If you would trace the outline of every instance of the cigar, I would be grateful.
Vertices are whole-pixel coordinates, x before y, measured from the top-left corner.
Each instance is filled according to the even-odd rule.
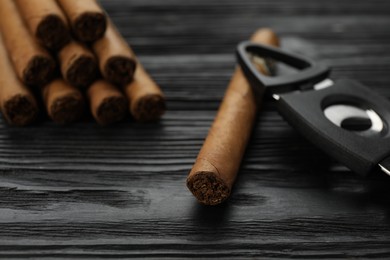
[[[70,34],[67,19],[55,0],[14,0],[31,33],[40,41],[42,45],[51,50],[59,50],[70,41]]]
[[[3,115],[6,120],[10,125],[19,126],[24,126],[30,124],[36,119],[38,112],[38,108],[36,100],[30,90],[20,82],[14,71],[3,42],[1,35],[0,36],[0,108]]]
[[[148,74],[145,70],[142,65],[138,64],[137,70],[136,70],[133,82],[125,86],[124,90],[127,97],[129,101],[129,106],[130,112],[134,119],[141,122],[150,122],[158,120],[165,112],[166,108],[165,98],[161,90]]]
[[[123,86],[129,83],[133,80],[134,73],[137,65],[135,55],[126,42],[112,23],[111,21],[108,21],[107,29],[104,36],[92,45],[93,49],[99,60],[99,64],[100,70],[102,74],[105,79],[113,84]]]
[[[237,68],[228,88],[221,106],[205,142],[187,179],[187,187],[197,199],[201,203],[207,205],[217,205],[223,202],[230,196],[233,185],[237,176],[242,159],[252,131],[261,99],[261,95],[255,94],[240,68]],[[261,29],[254,34],[251,41],[271,45],[278,46],[279,42],[277,37],[270,29]],[[267,72],[268,68],[263,68],[261,72]],[[260,67],[265,65],[258,64]]]
[[[88,48],[81,44],[75,41],[72,41],[64,47],[59,53],[58,56],[60,64],[62,76],[69,84],[81,88],[85,88],[92,84],[96,80],[98,76],[98,63],[94,55]]]
[[[0,0],[0,29],[2,33],[5,46],[9,54],[17,75],[22,82],[28,85],[41,86],[45,85],[53,77],[53,73],[55,69],[55,62],[48,52],[41,47],[39,45],[27,29],[21,17],[13,0]]]
[[[71,25],[74,34],[78,40],[83,42],[90,43],[95,41],[99,39],[104,35],[107,25],[107,18],[105,13],[98,4],[96,0],[57,0],[67,16]]]
[[[42,90],[42,94],[44,103],[48,114],[51,119],[55,122],[61,124],[68,124],[76,121],[81,118],[84,113],[84,108],[85,104],[83,96],[79,89],[68,84],[62,79],[57,79],[46,85]]]
[[[90,105],[90,109],[93,116],[98,123],[102,125],[109,125],[120,121],[124,119],[127,114],[127,101],[125,97],[119,89],[115,86],[104,80],[98,80],[90,86],[87,91],[87,95]]]

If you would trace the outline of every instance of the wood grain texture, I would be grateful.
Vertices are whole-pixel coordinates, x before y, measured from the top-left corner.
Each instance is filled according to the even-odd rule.
[[[284,48],[305,54],[334,67],[333,78],[351,77],[361,81],[390,99],[390,2],[385,0],[366,1],[258,0],[224,1],[194,0],[103,0],[103,5],[135,51],[146,68],[167,94],[169,111],[158,124],[138,124],[128,121],[112,127],[102,128],[89,120],[66,128],[46,122],[27,128],[10,128],[2,120],[0,127],[0,258],[11,259],[33,258],[40,259],[155,258],[237,258],[241,259],[276,258],[322,259],[337,258],[390,258],[390,181],[363,180],[329,158],[305,140],[283,121],[270,101],[266,102],[257,122],[232,198],[222,206],[211,208],[199,205],[185,187],[185,180],[211,124],[235,66],[234,50],[237,43],[248,38],[257,27],[271,26],[281,35]]]

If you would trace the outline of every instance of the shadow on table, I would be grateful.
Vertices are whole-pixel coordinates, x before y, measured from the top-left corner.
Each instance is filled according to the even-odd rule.
[[[202,227],[216,229],[224,227],[229,221],[231,213],[231,203],[227,202],[217,206],[208,206],[202,205],[197,202],[194,202],[193,211],[192,215],[193,217],[194,224]]]

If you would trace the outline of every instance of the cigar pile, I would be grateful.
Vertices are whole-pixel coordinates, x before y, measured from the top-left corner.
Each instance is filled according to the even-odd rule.
[[[92,115],[99,124],[106,125],[120,121],[130,113],[135,120],[143,122],[156,121],[165,111],[165,100],[162,92],[138,61],[134,53],[96,0],[0,0],[0,108],[3,116],[10,125],[23,126],[33,123],[39,114],[40,106],[44,107],[49,117],[57,123],[66,124],[79,120],[84,113],[87,103]]]

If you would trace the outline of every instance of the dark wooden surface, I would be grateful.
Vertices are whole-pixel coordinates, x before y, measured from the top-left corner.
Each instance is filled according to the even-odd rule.
[[[212,208],[200,206],[185,188],[185,180],[210,126],[235,66],[234,51],[236,43],[248,38],[257,27],[270,26],[281,35],[284,48],[305,54],[333,66],[333,78],[351,77],[361,81],[390,99],[390,2],[386,0],[365,1],[347,0],[314,1],[310,0],[226,0],[222,1],[200,0],[104,0],[102,4],[139,55],[140,59],[164,90],[168,99],[169,111],[158,124],[144,125],[127,122],[103,129],[90,121],[67,127],[60,127],[48,122],[24,129],[11,128],[0,122],[0,258],[112,258],[151,257],[156,259],[194,257],[204,258],[231,257],[255,259],[260,258],[390,258],[390,183],[385,181],[368,181],[357,177],[344,167],[332,161],[300,136],[281,119],[271,102],[266,102],[255,129],[232,198],[222,206]]]

